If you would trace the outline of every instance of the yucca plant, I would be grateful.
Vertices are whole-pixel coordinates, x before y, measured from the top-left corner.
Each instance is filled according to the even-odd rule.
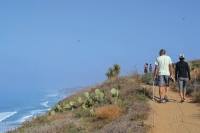
[[[108,71],[106,74],[107,79],[111,79],[110,73]]]
[[[114,75],[117,79],[119,75],[120,73],[120,69],[121,71],[120,65],[116,64],[114,64],[113,69]]]
[[[114,70],[111,68],[109,68],[107,73],[106,74],[106,75],[109,80],[112,79],[113,79],[114,75]]]
[[[114,79],[112,78],[117,78],[118,80],[119,75],[121,70],[120,65],[116,64],[114,64],[112,68],[109,68],[107,73],[106,74],[107,78],[110,80]]]

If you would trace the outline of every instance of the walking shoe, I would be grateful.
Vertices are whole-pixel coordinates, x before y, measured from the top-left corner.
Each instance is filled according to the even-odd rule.
[[[166,100],[165,99],[161,99],[160,102],[161,103],[166,103]]]
[[[165,94],[164,99],[166,102],[169,102],[168,96],[166,95]]]

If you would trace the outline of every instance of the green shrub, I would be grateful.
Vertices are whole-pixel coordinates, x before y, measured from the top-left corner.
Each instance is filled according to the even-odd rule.
[[[103,91],[99,89],[95,89],[95,91],[93,92],[84,92],[82,96],[76,97],[70,100],[65,100],[61,102],[54,107],[52,111],[50,111],[49,115],[55,115],[55,113],[60,112],[64,112],[69,110],[73,111],[75,109],[80,107],[82,109],[89,112],[93,117],[94,113],[93,107],[102,105],[103,104],[108,103],[109,100],[112,103],[117,104],[119,99],[119,90],[114,88],[112,88],[109,94],[108,93],[106,97],[106,95]],[[109,97],[110,93],[112,97],[110,99]],[[107,92],[109,92],[108,90]]]
[[[84,108],[80,108],[74,111],[74,113],[75,117],[80,118],[86,117],[90,117],[91,115],[90,110],[88,108],[82,109]]]
[[[148,74],[144,74],[142,77],[142,81],[143,83],[152,85],[153,84],[153,80],[152,73],[146,73]]]
[[[59,103],[58,106],[57,104],[54,110],[56,112],[63,112],[63,109]]]

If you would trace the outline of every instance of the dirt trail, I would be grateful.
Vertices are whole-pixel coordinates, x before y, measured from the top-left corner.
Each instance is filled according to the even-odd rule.
[[[180,104],[180,99],[178,93],[170,90],[169,89],[168,96],[170,100],[171,101],[165,104],[161,104],[156,102],[151,101],[149,102],[152,109],[150,116],[147,122],[147,124],[151,125],[152,129],[151,127],[150,133],[200,133],[200,105],[189,102],[192,101],[188,98],[187,102],[181,103]],[[156,86],[155,91],[155,96],[158,97],[158,89]]]

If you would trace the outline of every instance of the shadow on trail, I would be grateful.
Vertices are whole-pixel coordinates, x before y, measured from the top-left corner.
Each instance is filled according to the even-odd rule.
[[[160,98],[156,96],[154,96],[154,101],[158,103],[160,103]],[[176,100],[174,99],[168,99],[168,102],[176,102]],[[153,99],[152,98],[152,100],[153,100]]]

